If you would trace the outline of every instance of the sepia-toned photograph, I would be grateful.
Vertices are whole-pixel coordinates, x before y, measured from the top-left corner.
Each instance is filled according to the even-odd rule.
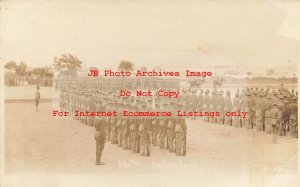
[[[220,187],[300,187],[299,165],[298,126],[298,84],[300,52],[300,1],[191,1],[137,1],[67,0],[37,1],[5,0],[0,2],[0,25],[1,95],[3,103],[1,107],[1,172],[0,187],[64,186],[73,187],[77,186],[174,187],[199,186]]]

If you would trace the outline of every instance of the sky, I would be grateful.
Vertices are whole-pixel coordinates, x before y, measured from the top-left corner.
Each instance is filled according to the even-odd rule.
[[[121,60],[128,60],[133,62],[136,67],[145,66],[149,67],[160,66],[167,68],[199,68],[208,66],[221,65],[233,67],[242,67],[251,69],[268,68],[289,68],[296,70],[299,63],[300,17],[300,1],[179,1],[98,1],[94,0],[80,1],[53,0],[49,1],[30,1],[13,0],[1,2],[1,50],[1,63],[5,63],[11,60],[18,61],[24,61],[29,67],[36,67],[47,66],[53,63],[54,57],[66,53],[71,53],[83,61],[84,67],[94,66],[108,68],[115,68]]]

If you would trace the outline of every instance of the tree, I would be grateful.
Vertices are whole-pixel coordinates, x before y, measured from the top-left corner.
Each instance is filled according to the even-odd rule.
[[[16,62],[12,61],[10,61],[4,65],[5,68],[9,70],[13,70],[11,69],[16,70],[17,66]]]
[[[16,69],[16,73],[19,77],[18,76],[19,80],[19,84],[22,83],[23,85],[24,77],[26,74],[27,66],[22,60],[19,64],[20,65],[17,65]]]
[[[133,68],[134,64],[132,62],[128,61],[122,60],[119,65],[118,68],[121,72],[121,70],[126,71],[133,71]]]
[[[53,65],[55,69],[59,71],[66,68],[69,74],[70,75],[75,76],[73,75],[77,74],[77,70],[82,68],[81,67],[82,61],[81,61],[76,57],[70,54],[62,54],[60,58],[57,59],[55,56],[54,60],[54,64]]]

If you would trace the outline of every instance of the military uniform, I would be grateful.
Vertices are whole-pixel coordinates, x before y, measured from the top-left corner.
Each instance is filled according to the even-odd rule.
[[[206,90],[205,93],[204,98],[203,96],[202,109],[204,111],[209,111],[210,104],[209,91],[210,90]],[[203,118],[205,122],[209,122],[209,116],[204,116]]]
[[[231,125],[231,117],[226,115],[227,112],[231,112],[233,107],[232,108],[232,103],[230,95],[230,93],[229,89],[226,93],[226,97],[224,99],[224,111],[225,115],[224,124],[227,125]]]
[[[176,118],[175,125],[176,123],[175,130],[175,151],[177,156],[185,156],[186,154],[186,136],[187,128],[185,122],[185,118],[181,116],[177,116]],[[178,103],[178,107],[180,110],[183,106],[182,105],[182,103]]]
[[[140,117],[135,117],[131,120],[130,129],[130,139],[131,145],[130,147],[132,152],[134,152],[138,153],[140,150],[140,142],[138,132],[139,125],[140,121]],[[136,102],[137,103],[132,104],[132,111],[136,112],[139,111],[139,100],[137,97]]]
[[[158,126],[160,118],[161,117],[155,117],[152,121],[151,136],[151,140],[153,145],[156,146],[157,146],[157,142],[158,130]],[[156,100],[155,103],[155,111],[160,111],[159,101]]]
[[[278,130],[280,126],[281,117],[281,113],[278,108],[277,106],[277,102],[274,102],[273,105],[273,107],[270,112],[270,116],[272,128],[273,137],[272,142],[275,143],[277,142],[277,136]]]
[[[290,131],[292,137],[297,138],[298,138],[298,112],[297,97],[295,96],[293,97],[293,101],[289,106],[289,110],[290,116],[289,120],[291,131],[291,133]]]
[[[96,160],[95,164],[98,165],[104,164],[100,161],[102,154],[102,152],[104,148],[105,142],[106,133],[105,132],[105,119],[103,117],[97,116],[96,115],[95,122],[95,131],[96,149]],[[96,107],[97,110],[102,111],[104,110],[104,106],[101,105],[101,103],[98,103]]]
[[[266,101],[265,110],[265,130],[267,133],[271,133],[272,132],[272,128],[270,114],[272,107],[272,98],[269,94],[267,97],[268,100]]]
[[[151,117],[147,118],[148,117],[143,117],[139,126],[139,132],[140,142],[141,156],[150,156],[150,146],[149,148],[150,141],[151,123],[152,120]],[[143,103],[142,106],[143,108],[147,107],[147,111],[152,111],[148,103],[148,107],[146,103]]]
[[[240,111],[240,103],[239,92],[237,91],[233,100],[233,111]],[[240,127],[240,118],[241,120],[240,116],[233,116],[232,119],[232,126],[239,127]]]
[[[166,142],[167,127],[167,123],[168,121],[165,116],[164,118],[161,118],[159,122],[159,129],[158,133],[159,139],[159,145],[160,149],[165,149],[166,147],[165,148]],[[166,110],[167,108],[167,104],[165,100],[162,107],[162,110]]]
[[[175,132],[175,119],[176,113],[175,109],[176,105],[175,107],[175,102],[171,102],[169,105],[169,109],[168,109],[172,114],[172,116],[168,118],[167,127],[167,148],[169,151],[170,152],[174,152],[174,148]]]
[[[128,150],[130,149],[130,131],[129,126],[131,122],[131,121],[130,117],[126,116],[127,117],[123,117],[122,126],[122,141],[123,149]],[[126,102],[124,106],[124,110],[126,110],[130,111],[131,110],[130,106],[131,108],[131,103],[130,103],[126,101]]]
[[[263,116],[264,106],[263,97],[263,93],[261,93],[263,92],[259,93],[259,98],[257,98],[256,103],[256,128],[258,131],[262,131],[263,129]]]

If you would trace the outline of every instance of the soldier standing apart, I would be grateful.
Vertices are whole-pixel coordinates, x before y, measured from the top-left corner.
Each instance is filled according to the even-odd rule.
[[[35,98],[36,112],[38,111],[38,107],[40,100],[40,94],[39,89],[39,85],[36,86]]]
[[[102,154],[102,152],[104,148],[106,135],[105,130],[106,127],[105,120],[103,117],[97,116],[95,118],[95,131],[96,149],[96,160],[95,164],[98,165],[104,165],[104,163],[100,161]],[[104,111],[104,108],[100,101],[98,105],[96,105],[96,110],[99,111]]]

